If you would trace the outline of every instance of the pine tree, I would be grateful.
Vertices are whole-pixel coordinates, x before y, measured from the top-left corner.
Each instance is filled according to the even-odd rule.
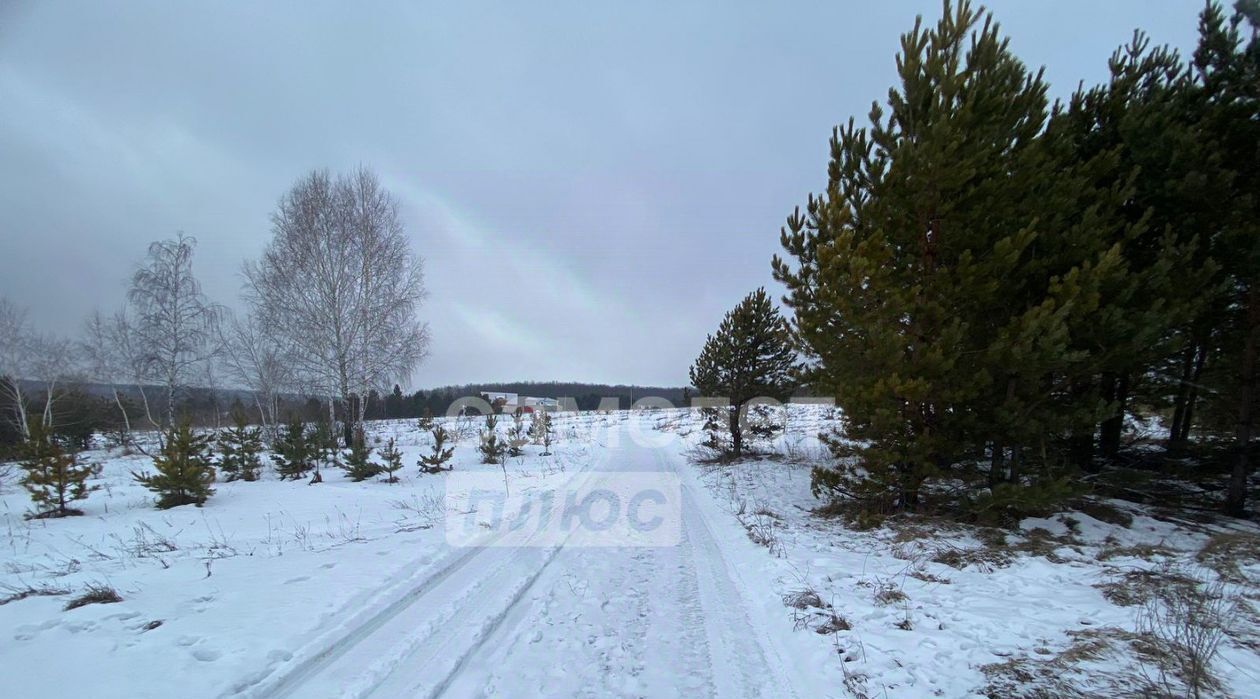
[[[350,451],[346,458],[345,465],[347,475],[353,482],[360,482],[379,475],[383,469],[371,460],[372,449],[366,444],[366,438],[361,425],[357,425],[354,431]]]
[[[542,440],[542,433],[544,428],[546,417],[546,412],[540,408],[535,410],[530,414],[531,418],[528,430],[528,435],[531,442],[535,444],[541,444]]]
[[[1091,186],[1125,190],[1127,198],[1109,205],[1129,227],[1098,231],[1105,244],[1121,244],[1129,273],[1104,291],[1106,303],[1097,323],[1077,327],[1071,344],[1098,357],[1098,373],[1078,382],[1076,390],[1083,400],[1107,403],[1101,426],[1089,425],[1074,438],[1073,459],[1081,468],[1095,469],[1094,452],[1109,460],[1118,455],[1124,416],[1135,399],[1162,408],[1169,393],[1173,393],[1173,446],[1184,442],[1207,343],[1217,323],[1203,313],[1218,295],[1218,266],[1210,245],[1222,212],[1233,210],[1230,183],[1202,123],[1201,92],[1179,54],[1168,47],[1151,48],[1147,37],[1137,32],[1132,41],[1112,54],[1109,83],[1087,90],[1078,90],[1067,108],[1054,115],[1047,137],[1060,142],[1062,156],[1078,164],[1111,163],[1085,172]],[[1097,428],[1100,437],[1095,451],[1093,436]],[[1177,377],[1172,385],[1165,377]]]
[[[320,421],[315,423],[315,428],[310,439],[314,457],[315,472],[310,483],[322,483],[321,466],[326,466],[335,469],[342,468],[341,458],[342,454],[335,424]],[[348,444],[354,444],[354,430],[347,425],[349,439]]]
[[[508,432],[508,439],[507,443],[508,455],[514,457],[518,457],[524,455],[524,447],[529,441],[528,431],[524,422],[523,411],[519,406],[513,413],[513,422]]]
[[[717,407],[705,406],[700,409],[700,414],[703,419],[702,430],[706,436],[703,446],[716,453],[724,453],[729,450],[727,439],[728,434],[721,419],[721,414]]]
[[[426,406],[420,418],[418,418],[418,426],[421,431],[427,431],[433,428],[434,421],[433,414],[430,408]]]
[[[492,412],[486,416],[485,425],[479,436],[480,438],[478,448],[484,464],[502,464],[507,452],[507,446],[503,440],[499,438],[497,430],[497,416]]]
[[[451,459],[454,452],[454,447],[446,447],[445,445],[449,438],[449,434],[442,425],[436,425],[432,430],[433,441],[431,455],[421,456],[418,463],[421,473],[429,474],[438,473],[445,470],[451,470],[451,466],[446,466],[447,462]]]
[[[157,506],[160,510],[189,504],[202,505],[214,492],[210,486],[215,480],[215,471],[210,454],[210,436],[194,434],[189,423],[185,420],[166,433],[160,454],[154,458],[155,474],[133,472],[134,479],[158,495]]]
[[[542,456],[551,456],[550,449],[553,443],[554,437],[554,431],[552,425],[552,417],[551,413],[545,410],[538,410],[534,416],[534,423],[531,427],[536,439],[543,447]]]
[[[292,416],[281,432],[275,455],[276,470],[281,479],[297,480],[302,478],[315,467],[313,462],[317,455],[309,439],[306,427],[297,416]]]
[[[754,398],[785,399],[791,390],[794,355],[790,342],[789,328],[762,287],[748,296],[724,317],[716,333],[707,338],[701,353],[690,370],[691,383],[703,397],[724,398],[730,402],[727,408],[731,442],[730,454],[740,457],[744,448],[741,428],[741,414],[745,405]]]
[[[1232,427],[1231,473],[1223,509],[1229,514],[1242,517],[1246,512],[1249,478],[1252,471],[1257,416],[1260,411],[1260,4],[1252,0],[1238,0],[1233,16],[1227,21],[1219,5],[1210,4],[1201,15],[1199,45],[1194,57],[1195,70],[1205,95],[1205,128],[1231,181],[1221,224],[1211,243],[1215,256],[1221,262],[1224,292],[1210,319],[1217,332],[1204,382],[1212,389],[1210,408],[1220,421]]]
[[[402,455],[396,446],[395,440],[392,436],[387,442],[385,447],[381,451],[381,455],[383,463],[379,470],[387,475],[385,482],[392,484],[400,482],[396,472],[403,467]]]
[[[225,474],[225,481],[243,480],[248,481],[257,481],[262,466],[260,456],[263,450],[262,429],[256,427],[250,428],[243,410],[234,410],[232,414],[234,425],[223,431],[218,440],[218,444],[220,452],[219,471]]]
[[[1078,425],[1098,422],[1098,400],[1073,400],[1074,381],[1097,374],[1099,357],[1076,346],[1088,329],[1119,314],[1103,302],[1114,292],[1133,293],[1121,244],[1142,230],[1114,213],[1132,192],[1095,185],[1088,175],[1095,169],[1111,170],[1117,163],[1102,156],[1082,163],[1058,156],[1061,140],[1042,137],[1049,117],[1045,83],[1014,57],[990,16],[982,17],[963,1],[929,30],[920,24],[903,37],[897,63],[901,86],[889,92],[888,107],[872,106],[870,128],[858,128],[852,120],[833,134],[827,193],[790,217],[780,239],[795,267],[775,257],[774,275],[788,287],[797,333],[810,361],[806,379],[814,389],[835,395],[844,415],[845,439],[831,439],[838,467],[814,471],[814,493],[852,496],[873,511],[917,508],[925,481],[993,451],[995,477],[1020,483],[1022,464],[1034,454],[1045,469],[1056,463],[1054,439]]]
[[[96,474],[98,469],[90,464],[80,465],[75,454],[65,449],[47,430],[41,417],[33,416],[28,423],[29,434],[22,448],[23,455],[21,466],[25,472],[21,480],[22,485],[27,489],[38,510],[29,518],[44,518],[83,515],[82,511],[68,506],[74,501],[84,499],[100,486],[88,486],[86,480]]]

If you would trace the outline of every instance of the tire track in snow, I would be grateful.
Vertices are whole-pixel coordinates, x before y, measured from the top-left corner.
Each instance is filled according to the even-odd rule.
[[[458,553],[438,571],[385,605],[273,681],[251,684],[239,692],[259,696],[392,696],[423,697],[496,693],[496,684],[510,697],[529,693],[531,679],[540,691],[557,688],[545,676],[556,667],[539,667],[538,649],[530,652],[525,635],[545,625],[553,631],[548,646],[559,652],[543,663],[562,664],[561,680],[576,696],[644,696],[644,679],[657,690],[674,686],[678,696],[803,697],[792,680],[791,661],[759,624],[746,596],[752,593],[725,555],[714,530],[720,516],[684,473],[679,473],[682,489],[682,541],[679,547],[646,550],[565,547],[497,549],[478,548]],[[608,595],[597,610],[557,597],[558,571],[571,571]],[[681,459],[663,449],[629,445],[618,454],[626,465],[678,473]],[[560,635],[571,630],[602,630],[605,639],[595,644]],[[572,619],[550,619],[552,605],[578,612]],[[593,462],[575,474],[575,481],[594,470]],[[527,602],[535,588],[548,592]]]
[[[465,623],[464,614],[482,604],[469,598],[506,570],[506,587],[520,578],[520,560],[540,551],[547,551],[546,559],[539,568],[526,575],[525,583],[509,601],[506,608],[490,615],[490,623],[496,624],[519,599],[561,548],[494,548],[489,545],[507,534],[499,533],[480,546],[463,549],[447,557],[451,561],[401,593],[376,595],[393,599],[373,612],[356,615],[351,622],[337,625],[306,647],[318,647],[315,651],[278,673],[270,668],[235,686],[227,696],[244,695],[254,697],[327,696],[360,697],[369,695],[394,674],[398,666],[421,648],[424,641],[437,636],[439,645],[448,646],[450,641],[440,638],[452,622]],[[363,649],[369,645],[367,662],[352,663],[347,657]],[[445,612],[433,617],[419,603],[431,600]],[[593,469],[594,462],[573,474],[573,482],[587,477]],[[418,633],[408,624],[412,621],[428,631]],[[468,655],[465,649],[457,660],[457,665]],[[447,587],[455,587],[448,598],[444,596]],[[468,570],[471,576],[460,576]],[[406,586],[405,582],[391,588]]]
[[[791,661],[749,615],[750,606],[738,584],[738,573],[727,559],[711,527],[707,513],[701,501],[707,494],[696,494],[687,475],[679,473],[682,489],[683,542],[694,565],[705,632],[708,641],[711,673],[718,697],[802,697],[786,669]],[[667,458],[672,468],[678,460],[665,457],[657,450],[657,459]]]

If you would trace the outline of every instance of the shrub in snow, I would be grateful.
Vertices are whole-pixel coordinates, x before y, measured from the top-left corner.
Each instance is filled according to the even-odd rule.
[[[545,419],[545,411],[541,410],[535,410],[531,415],[531,420],[528,429],[528,434],[531,442],[535,444],[541,444],[542,440],[542,430]]]
[[[347,457],[345,467],[347,474],[353,481],[358,482],[380,475],[382,468],[371,460],[372,449],[367,445],[362,426],[355,428],[351,447]]]
[[[305,425],[295,416],[282,430],[276,448],[275,462],[277,472],[282,479],[298,480],[314,468],[313,462],[316,454],[312,444],[310,443]]]
[[[320,467],[326,465],[331,468],[342,468],[341,451],[339,447],[336,426],[322,421],[316,423],[310,441],[314,449],[315,459],[315,473],[311,482],[321,482]],[[350,435],[349,443],[354,444],[353,430]]]
[[[702,446],[720,455],[730,450],[729,436],[725,427],[719,418],[720,414],[718,409],[714,407],[705,407],[701,409],[701,414],[704,419],[702,430],[707,434]]]
[[[432,454],[425,456],[421,456],[418,462],[421,472],[430,474],[452,469],[445,464],[452,458],[454,447],[445,447],[449,435],[442,425],[437,425],[431,431],[433,438]]]
[[[224,474],[227,481],[241,480],[256,481],[262,466],[259,456],[263,449],[261,428],[249,427],[243,411],[235,410],[233,414],[234,426],[227,429],[220,435],[218,444],[220,453],[219,470]]]
[[[553,442],[554,434],[552,427],[552,419],[550,413],[544,410],[540,410],[534,414],[532,423],[530,429],[530,434],[535,443],[540,444],[544,447],[542,454],[544,456],[550,455],[550,447]]]
[[[422,416],[418,418],[418,428],[422,431],[427,431],[431,429],[434,423],[432,411],[427,407],[426,407]]]
[[[529,442],[529,438],[523,416],[523,411],[519,408],[513,413],[513,423],[508,432],[508,455],[515,457],[523,455],[524,451],[523,447]]]
[[[97,472],[92,464],[79,465],[75,454],[66,450],[56,441],[45,427],[42,418],[34,417],[29,422],[30,435],[23,448],[25,453],[21,465],[25,472],[21,481],[37,507],[37,512],[30,514],[31,518],[61,517],[73,515],[82,515],[82,511],[69,507],[70,502],[86,498],[97,486],[88,487],[86,480]]]
[[[1215,579],[1206,571],[1189,571],[1184,576],[1165,568],[1164,575],[1169,579],[1181,578],[1185,583],[1164,586],[1144,605],[1138,616],[1138,631],[1157,642],[1148,654],[1155,667],[1156,673],[1144,673],[1154,689],[1170,696],[1200,697],[1220,689],[1220,681],[1213,671],[1213,662],[1230,631],[1231,622],[1239,612],[1238,592],[1221,579]]]
[[[158,495],[157,508],[164,509],[189,504],[202,505],[213,492],[212,485],[216,476],[209,452],[209,437],[195,434],[186,420],[166,433],[160,454],[153,459],[157,474],[133,473],[135,480]]]
[[[480,442],[478,448],[484,464],[500,464],[507,453],[507,444],[497,435],[497,418],[493,413],[486,416],[485,426],[480,435]]]
[[[381,451],[381,456],[384,462],[379,471],[387,474],[386,483],[397,483],[400,479],[394,474],[403,467],[402,454],[397,448],[395,439],[391,437],[388,441],[386,445]]]

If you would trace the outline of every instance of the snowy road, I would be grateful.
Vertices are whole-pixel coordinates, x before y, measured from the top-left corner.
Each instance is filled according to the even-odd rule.
[[[764,581],[745,580],[737,563],[741,556],[766,554],[752,546],[729,515],[719,510],[672,447],[654,448],[634,443],[624,426],[613,447],[596,450],[598,461],[585,466],[588,471],[660,471],[677,473],[682,483],[682,533],[680,545],[664,547],[577,547],[451,548],[422,578],[392,583],[364,613],[333,628],[317,644],[294,655],[293,661],[263,682],[239,688],[245,696],[335,697],[616,696],[808,697],[829,695],[836,689],[812,687],[798,673],[780,640],[790,629]]]

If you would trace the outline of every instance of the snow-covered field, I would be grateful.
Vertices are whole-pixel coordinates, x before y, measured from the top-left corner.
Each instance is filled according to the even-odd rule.
[[[500,468],[478,464],[474,421],[457,445],[453,473],[495,473],[519,491],[543,482],[628,471],[678,477],[681,538],[672,546],[583,547],[558,542],[526,547],[457,547],[445,541],[445,476],[418,475],[415,460],[428,451],[429,437],[409,421],[372,423],[369,440],[397,438],[407,464],[401,483],[353,482],[326,470],[323,485],[279,481],[270,472],[259,482],[219,483],[207,505],[159,511],[129,473],[147,468],[147,457],[87,453],[104,468],[82,518],[26,521],[27,495],[11,484],[3,494],[1,597],[38,592],[0,605],[0,661],[6,697],[397,696],[821,696],[920,697],[1008,696],[1040,686],[1055,696],[1073,688],[1105,695],[1134,686],[1144,671],[1124,634],[1136,630],[1138,605],[1125,604],[1145,574],[1172,565],[1217,575],[1195,556],[1223,526],[1179,522],[1124,503],[1130,524],[1108,524],[1078,512],[1028,522],[999,545],[980,531],[921,522],[860,533],[810,513],[809,468],[823,453],[814,434],[830,425],[825,408],[793,410],[774,458],[714,468],[693,464],[687,456],[700,437],[699,418],[681,411],[558,415],[552,457],[533,445]],[[1252,612],[1239,613],[1216,662],[1228,696],[1260,696],[1260,631]],[[123,601],[62,611],[67,601],[95,583],[113,587]],[[1231,592],[1254,599],[1260,567],[1253,559],[1231,566]]]

